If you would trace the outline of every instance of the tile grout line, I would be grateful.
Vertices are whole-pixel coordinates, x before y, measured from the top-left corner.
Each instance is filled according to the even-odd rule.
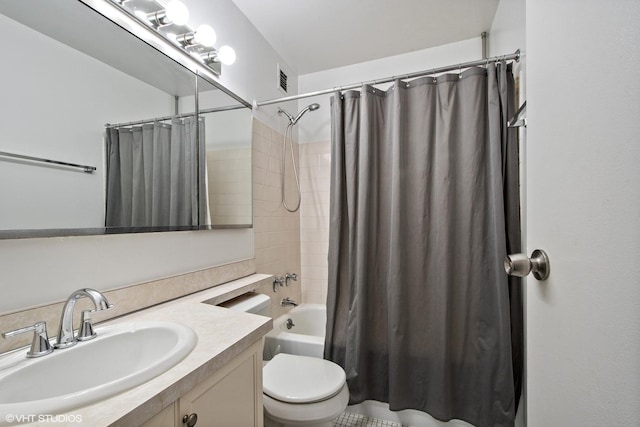
[[[332,422],[334,427],[408,427],[397,423],[385,420],[381,420],[364,416],[359,414],[354,414],[345,412]]]

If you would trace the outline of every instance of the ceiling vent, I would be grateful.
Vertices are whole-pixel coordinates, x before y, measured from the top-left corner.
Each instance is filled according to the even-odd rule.
[[[278,64],[277,71],[277,86],[280,90],[286,94],[288,94],[288,75],[286,71],[282,68],[280,64]]]

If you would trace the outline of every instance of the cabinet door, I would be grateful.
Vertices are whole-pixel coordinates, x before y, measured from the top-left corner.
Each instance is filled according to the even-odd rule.
[[[180,398],[179,403],[179,418],[194,413],[198,416],[197,426],[216,427],[263,427],[262,386],[262,344],[261,340],[231,361],[227,365]]]
[[[175,422],[176,417],[175,414],[175,408],[176,404],[173,403],[167,407],[148,421],[140,427],[174,427],[176,423]]]

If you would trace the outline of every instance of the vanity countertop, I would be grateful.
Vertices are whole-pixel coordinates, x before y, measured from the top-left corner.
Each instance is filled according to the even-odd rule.
[[[214,373],[272,329],[272,318],[224,309],[210,303],[219,303],[256,288],[257,284],[272,277],[267,275],[256,274],[131,314],[97,325],[96,329],[99,335],[101,326],[140,321],[166,321],[178,323],[192,328],[198,336],[198,342],[190,354],[175,366],[158,376],[137,387],[91,405],[69,411],[62,416],[74,417],[83,421],[75,425],[100,426],[131,426],[140,425],[182,396],[200,382]]]

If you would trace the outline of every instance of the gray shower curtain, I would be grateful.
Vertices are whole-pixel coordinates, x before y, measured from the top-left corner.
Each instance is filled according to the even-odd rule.
[[[156,123],[126,128],[108,128],[106,142],[107,158],[106,225],[108,229],[123,227],[133,227],[142,230],[188,229],[198,226],[200,209],[205,199],[199,193],[205,191],[201,186],[198,178],[204,163],[198,153],[204,153],[204,122],[200,120],[200,147],[196,142],[195,118],[174,119],[171,124]]]
[[[519,250],[518,166],[517,135],[505,126],[513,109],[513,74],[505,63],[467,70],[459,74],[424,78],[408,82],[398,81],[386,92],[367,86],[361,91],[336,95],[332,100],[332,158],[329,257],[329,281],[325,357],[345,367],[352,404],[371,399],[389,403],[391,410],[418,409],[440,420],[460,419],[477,426],[513,426],[522,373],[522,310],[517,282],[510,283],[502,267],[505,254]]]

